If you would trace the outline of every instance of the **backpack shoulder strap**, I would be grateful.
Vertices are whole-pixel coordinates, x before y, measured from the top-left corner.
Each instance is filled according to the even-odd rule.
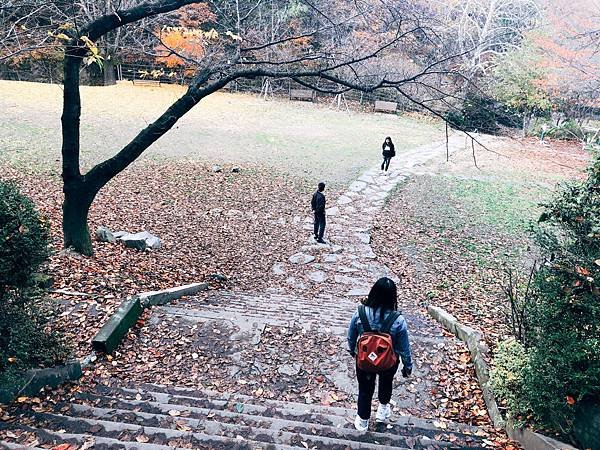
[[[371,332],[372,330],[369,323],[366,312],[365,306],[361,303],[358,308],[359,317],[364,330],[364,332]]]
[[[392,311],[387,317],[383,323],[380,332],[389,334],[391,328],[395,322],[401,314],[399,311]]]

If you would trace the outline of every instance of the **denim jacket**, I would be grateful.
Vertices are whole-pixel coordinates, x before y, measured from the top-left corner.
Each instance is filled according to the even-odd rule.
[[[406,321],[401,314],[393,324],[390,330],[390,334],[393,340],[394,350],[400,357],[404,367],[408,370],[412,370],[412,361],[410,348]],[[356,349],[357,338],[365,331],[359,317],[358,309],[353,314],[348,331],[348,350],[354,357]],[[380,318],[380,309],[374,309],[366,305],[365,310],[370,326],[372,330],[379,330],[383,324]],[[388,315],[391,311],[384,312],[384,320]]]

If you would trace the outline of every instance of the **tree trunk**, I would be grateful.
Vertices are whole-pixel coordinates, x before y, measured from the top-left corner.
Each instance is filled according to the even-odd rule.
[[[64,187],[65,197],[63,205],[63,224],[64,248],[72,248],[79,253],[88,256],[93,255],[93,249],[89,229],[87,224],[89,209],[94,196],[80,186],[79,189]]]
[[[104,86],[116,85],[115,66],[112,57],[109,55],[104,62],[103,68],[103,72]]]

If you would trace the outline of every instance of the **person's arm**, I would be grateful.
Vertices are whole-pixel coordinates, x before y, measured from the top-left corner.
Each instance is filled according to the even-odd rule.
[[[396,352],[400,357],[404,366],[404,370],[410,374],[413,367],[410,347],[407,326],[405,319],[403,317],[398,319],[396,323],[398,326],[394,335],[394,348]]]
[[[313,196],[311,200],[311,207],[314,212],[316,209],[316,194],[313,194]]]
[[[358,317],[358,313],[355,311],[351,319],[350,324],[348,330],[347,340],[348,344],[348,350],[351,355],[355,356],[356,343],[358,338],[358,323],[357,325]]]

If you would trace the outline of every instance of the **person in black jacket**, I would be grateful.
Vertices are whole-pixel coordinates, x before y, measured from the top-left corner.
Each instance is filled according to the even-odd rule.
[[[318,189],[313,195],[311,203],[312,210],[314,211],[314,232],[315,238],[318,243],[325,243],[323,238],[326,222],[325,209],[325,205],[326,201],[325,196],[323,192],[325,188],[325,183],[321,182],[318,185]]]
[[[383,161],[381,165],[381,170],[387,172],[391,159],[391,158],[395,156],[395,148],[390,136],[385,138],[382,148]]]

